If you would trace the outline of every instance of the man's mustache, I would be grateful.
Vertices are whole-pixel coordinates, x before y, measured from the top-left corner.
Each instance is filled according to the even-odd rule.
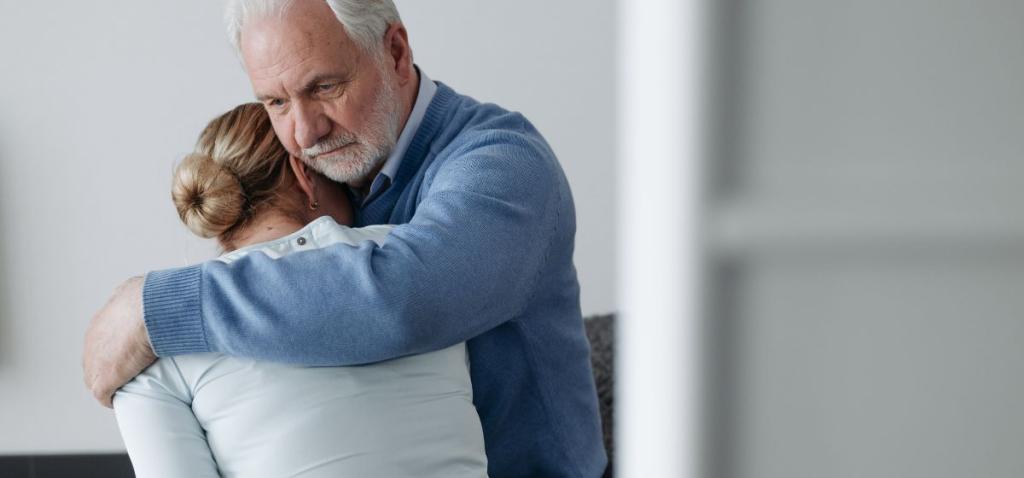
[[[309,148],[302,149],[302,155],[304,159],[309,160],[314,158],[320,155],[325,154],[340,148],[356,142],[354,137],[350,135],[339,135],[321,141]]]

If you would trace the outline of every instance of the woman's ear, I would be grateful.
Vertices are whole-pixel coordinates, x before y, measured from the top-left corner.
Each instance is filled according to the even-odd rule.
[[[289,156],[289,164],[297,180],[299,188],[301,189],[308,199],[308,206],[315,209],[318,205],[316,194],[316,187],[314,177],[314,172],[302,160],[295,156]]]

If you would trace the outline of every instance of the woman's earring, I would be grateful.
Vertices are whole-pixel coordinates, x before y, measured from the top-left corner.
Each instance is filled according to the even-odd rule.
[[[316,210],[319,208],[319,204],[318,201],[315,201],[310,204],[310,210]]]

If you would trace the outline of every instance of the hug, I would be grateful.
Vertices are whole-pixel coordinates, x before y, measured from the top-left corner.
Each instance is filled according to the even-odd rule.
[[[558,160],[540,133],[522,115],[474,100],[431,78],[414,61],[406,30],[391,0],[235,0],[227,8],[228,35],[239,54],[259,104],[244,104],[214,119],[200,135],[195,152],[180,161],[171,194],[183,223],[194,233],[217,240],[225,254],[214,260],[128,279],[95,316],[86,337],[84,362],[86,384],[101,403],[113,407],[138,476],[175,476],[598,477],[607,464],[574,263],[575,211],[570,189]]]

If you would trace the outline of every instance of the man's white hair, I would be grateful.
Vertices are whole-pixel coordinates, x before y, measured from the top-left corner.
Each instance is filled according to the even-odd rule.
[[[376,57],[384,54],[383,38],[390,25],[401,20],[397,10],[392,0],[322,0],[327,3],[352,40],[366,53]],[[245,22],[253,17],[282,16],[295,0],[228,0],[225,13],[225,18],[228,36],[236,51],[240,53],[240,42],[241,32]]]

